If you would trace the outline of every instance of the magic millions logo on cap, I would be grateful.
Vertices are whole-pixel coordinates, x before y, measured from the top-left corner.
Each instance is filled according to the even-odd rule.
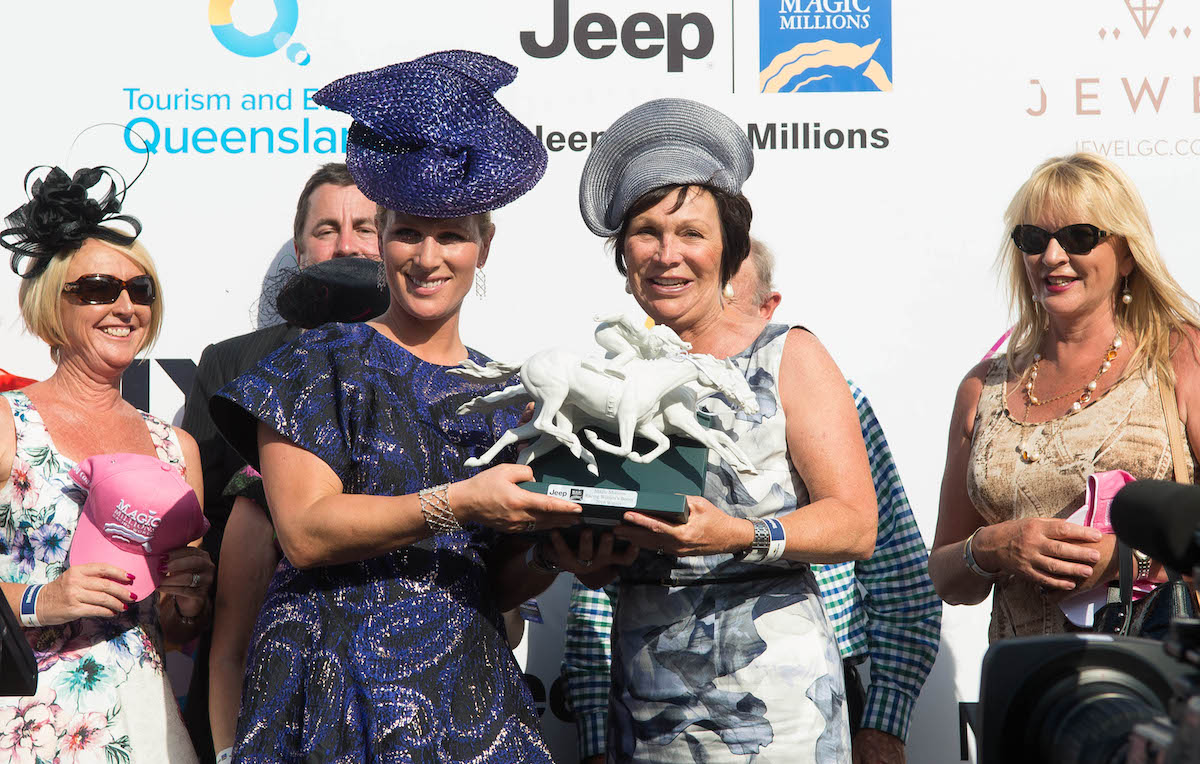
[[[868,91],[890,91],[892,87],[892,0],[759,0],[760,26],[759,53],[760,93]]]

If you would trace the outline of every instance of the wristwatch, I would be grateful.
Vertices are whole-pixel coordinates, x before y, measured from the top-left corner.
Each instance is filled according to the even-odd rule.
[[[770,549],[771,541],[771,535],[769,526],[763,519],[753,519],[754,535],[750,547],[740,553],[739,560],[746,562],[759,562],[765,559]]]
[[[1132,549],[1132,554],[1137,567],[1133,577],[1135,581],[1146,579],[1149,575],[1152,564],[1152,560],[1150,556],[1136,549]]]
[[[525,563],[528,568],[537,572],[549,575],[557,575],[562,569],[547,560],[546,560],[542,552],[542,544],[539,542],[530,547],[525,554]]]

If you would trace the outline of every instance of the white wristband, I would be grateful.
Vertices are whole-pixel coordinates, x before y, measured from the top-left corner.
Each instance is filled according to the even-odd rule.
[[[22,626],[28,628],[37,628],[42,626],[41,622],[37,619],[36,608],[37,600],[43,585],[33,585],[27,587],[23,593],[20,604],[20,621]]]
[[[777,518],[766,518],[764,521],[767,525],[770,532],[770,546],[762,562],[770,562],[778,560],[783,557],[786,547],[786,533],[782,524]]]
[[[233,747],[229,747],[224,749],[216,754],[216,764],[227,764],[233,761],[232,755],[233,751]]]

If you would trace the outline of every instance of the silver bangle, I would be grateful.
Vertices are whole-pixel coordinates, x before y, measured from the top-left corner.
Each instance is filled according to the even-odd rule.
[[[461,532],[462,528],[450,507],[448,499],[448,483],[420,490],[418,496],[421,512],[427,525],[435,535]]]
[[[987,571],[980,566],[975,559],[972,550],[972,543],[975,536],[984,526],[980,526],[968,536],[964,544],[963,551],[963,558],[966,565],[973,573],[980,577],[990,581],[994,581],[1002,577],[999,572],[994,573]]]

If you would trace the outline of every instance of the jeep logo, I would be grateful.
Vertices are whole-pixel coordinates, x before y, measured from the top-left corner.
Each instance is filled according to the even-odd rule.
[[[619,44],[630,57],[641,59],[651,59],[667,49],[667,72],[682,72],[684,57],[695,60],[703,58],[712,50],[714,35],[711,19],[701,13],[667,14],[665,25],[661,18],[649,12],[640,12],[630,15],[620,26]],[[574,46],[580,55],[589,59],[604,59],[615,51],[618,38],[617,25],[612,17],[599,12],[584,14],[577,19],[573,27]],[[553,34],[549,44],[543,45],[538,42],[534,30],[520,32],[520,43],[525,53],[536,58],[555,58],[564,52],[572,36],[569,21],[569,0],[553,0]],[[697,38],[693,47],[685,47],[684,30],[693,26]]]

